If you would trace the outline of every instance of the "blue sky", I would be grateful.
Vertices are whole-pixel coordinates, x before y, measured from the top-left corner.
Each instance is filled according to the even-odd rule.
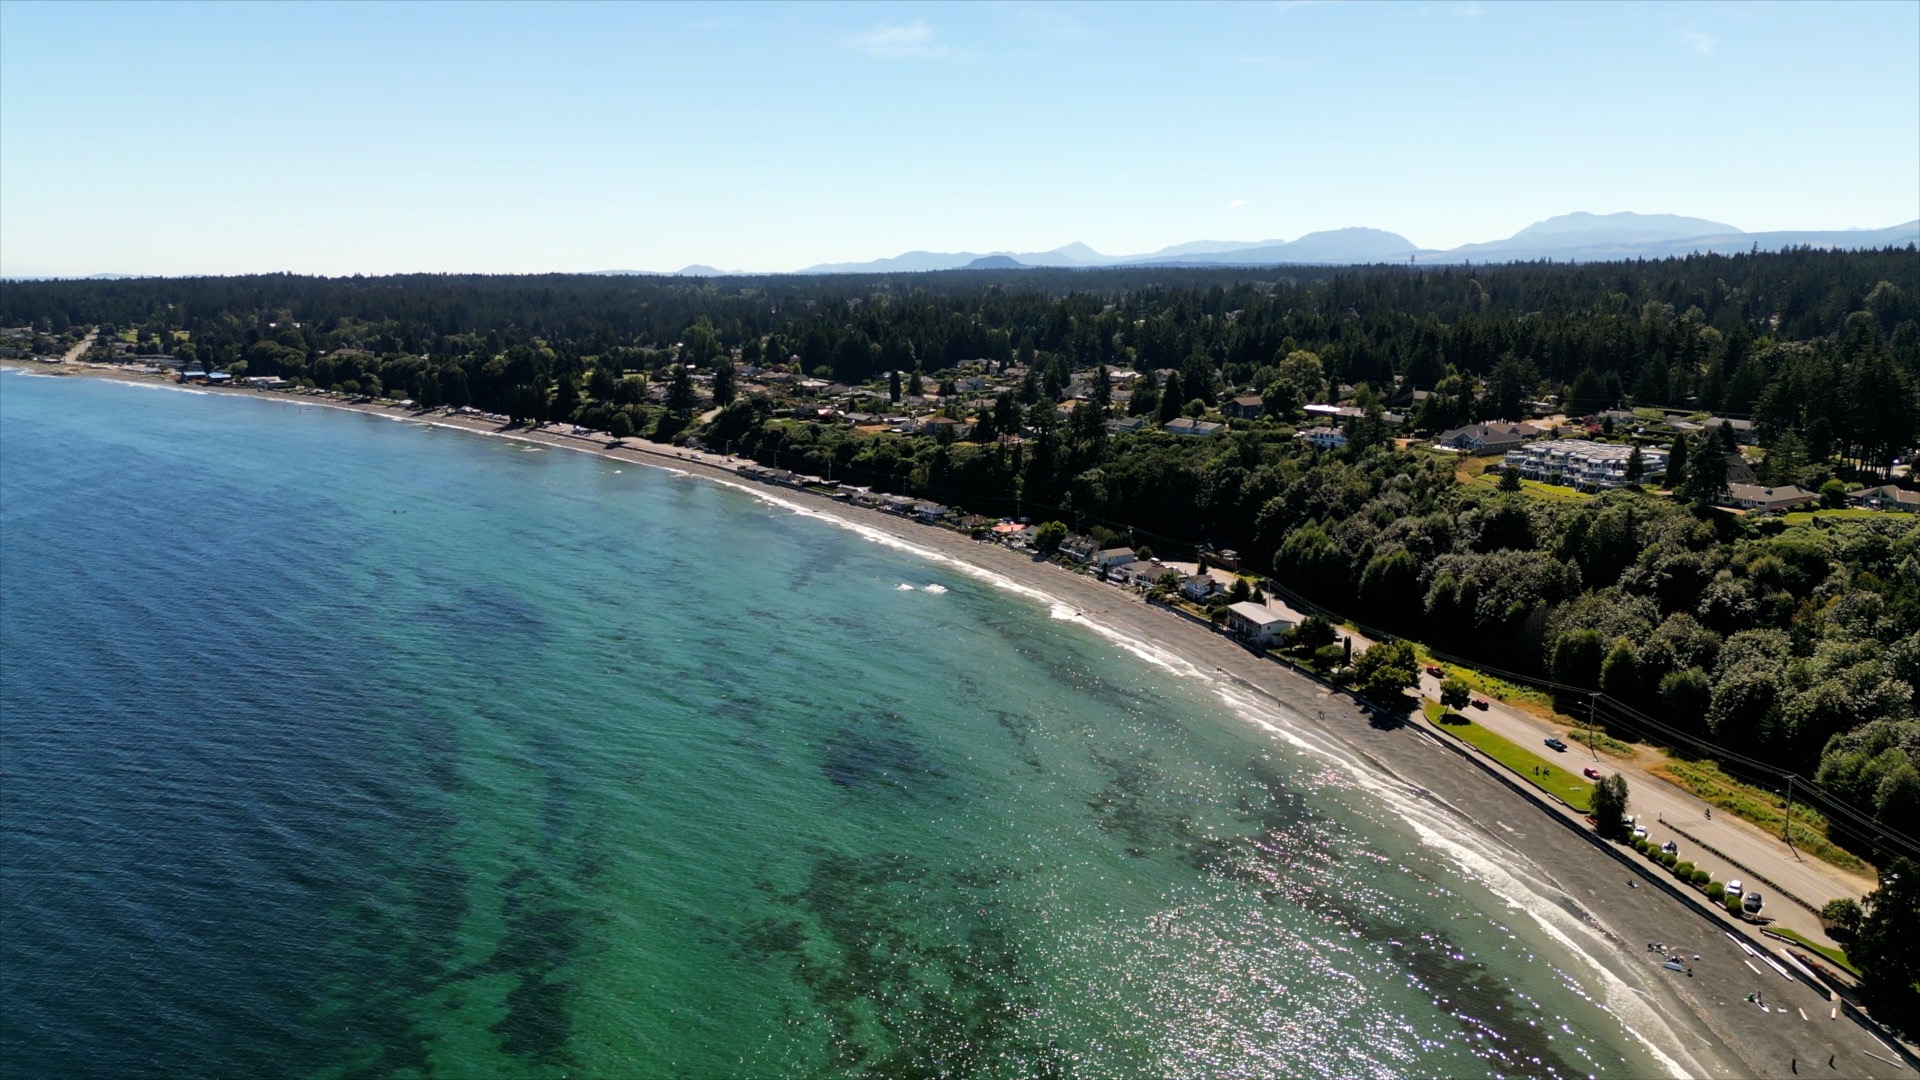
[[[728,269],[781,270],[912,250],[1042,250],[1077,240],[1119,255],[1197,239],[1284,239],[1349,224],[1391,229],[1428,248],[1503,237],[1534,221],[1571,210],[1673,212],[1755,229],[1882,227],[1920,217],[1920,3],[1508,4],[1484,0],[1427,3],[802,5],[0,4],[0,274],[670,270],[695,261]]]

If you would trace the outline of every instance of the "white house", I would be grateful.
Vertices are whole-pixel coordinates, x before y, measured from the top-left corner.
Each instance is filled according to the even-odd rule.
[[[1791,485],[1773,487],[1745,484],[1730,484],[1727,499],[1733,506],[1744,510],[1779,511],[1818,501],[1816,493]]]
[[[1228,630],[1256,643],[1268,643],[1276,640],[1294,624],[1282,614],[1273,611],[1263,605],[1246,601],[1229,605],[1226,621]]]
[[[1299,432],[1296,437],[1302,439],[1315,448],[1324,450],[1344,448],[1348,442],[1347,436],[1337,428],[1322,426],[1307,429]]]
[[[1134,551],[1129,547],[1122,547],[1102,550],[1095,556],[1094,563],[1098,568],[1109,569],[1133,563],[1136,558]]]

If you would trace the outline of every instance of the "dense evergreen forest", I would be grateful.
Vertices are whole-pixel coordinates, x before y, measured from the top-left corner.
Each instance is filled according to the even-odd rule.
[[[1239,549],[1248,565],[1340,613],[1495,665],[1599,690],[1666,725],[1772,766],[1809,773],[1864,815],[1908,831],[1920,810],[1920,530],[1911,514],[1821,519],[1791,526],[1633,487],[1575,501],[1461,483],[1454,459],[1393,443],[1383,412],[1401,409],[1415,431],[1524,415],[1528,402],[1550,397],[1576,416],[1626,404],[1754,419],[1763,478],[1774,483],[1882,483],[1915,446],[1920,382],[1920,253],[1907,250],[1793,252],[1611,264],[1416,268],[1139,269],[695,279],[595,276],[186,279],[7,283],[0,291],[0,323],[52,334],[98,324],[188,363],[592,427],[665,439],[697,435],[776,465],[937,499],[977,513],[1055,519],[1173,551],[1203,542]],[[838,381],[886,408],[925,385],[935,407],[973,423],[969,436],[880,434],[788,415],[781,397],[738,390],[761,369]],[[1262,396],[1269,415],[1210,438],[1111,433],[1106,419],[1125,412],[1167,420],[1248,393]],[[1292,436],[1301,405],[1335,399],[1361,406],[1343,450],[1314,451]],[[1056,407],[1076,373],[1099,368],[1142,372],[1121,405],[1102,376],[1080,408]],[[1000,377],[977,405],[952,386],[962,369]],[[1704,433],[1682,448],[1695,461],[1723,460],[1725,447]]]

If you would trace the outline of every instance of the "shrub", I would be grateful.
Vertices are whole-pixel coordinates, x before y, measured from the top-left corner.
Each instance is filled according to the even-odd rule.
[[[1741,896],[1728,892],[1723,894],[1723,902],[1729,913],[1737,915],[1741,913]]]
[[[1695,886],[1704,886],[1711,878],[1710,873],[1703,868],[1696,867],[1691,871],[1690,880]]]
[[[1675,877],[1690,881],[1695,866],[1689,861],[1679,861],[1669,865]]]
[[[1706,893],[1709,899],[1716,902],[1723,902],[1725,897],[1725,887],[1723,883],[1716,881],[1710,881],[1706,886]]]
[[[1660,854],[1659,859],[1664,866],[1670,869],[1674,867],[1678,861],[1678,857],[1676,853],[1663,851]]]

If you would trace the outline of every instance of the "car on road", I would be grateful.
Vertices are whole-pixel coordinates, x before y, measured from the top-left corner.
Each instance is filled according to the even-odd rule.
[[[1483,710],[1489,709],[1489,702],[1484,697],[1474,696],[1471,700],[1472,707]]]
[[[1745,892],[1742,901],[1742,910],[1748,914],[1757,914],[1761,911],[1763,904],[1763,895],[1757,891]]]
[[[1600,779],[1602,775],[1597,768],[1592,767],[1583,768],[1583,775],[1587,778],[1596,780]]]
[[[1649,835],[1648,830],[1643,826],[1637,825],[1633,827],[1631,835],[1636,839],[1646,839]]]
[[[1743,883],[1741,879],[1733,879],[1725,885],[1725,891],[1726,895],[1743,896]]]
[[[1437,665],[1428,665],[1424,671],[1429,675],[1437,679],[1444,678],[1445,674],[1443,669]]]
[[[1544,740],[1546,746],[1558,752],[1565,752],[1568,748],[1567,744],[1558,738],[1550,736]]]

